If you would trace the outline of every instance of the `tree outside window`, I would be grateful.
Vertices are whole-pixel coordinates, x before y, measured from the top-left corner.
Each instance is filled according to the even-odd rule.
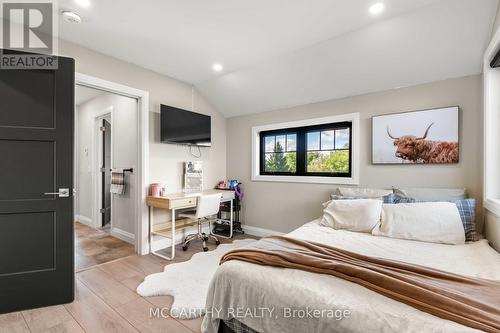
[[[318,131],[308,132],[307,135],[307,172],[330,173],[345,173],[349,172],[349,129],[337,129],[335,130]]]
[[[296,169],[296,134],[288,134],[290,135],[269,136],[265,138],[266,145],[265,148],[266,151],[265,156],[265,172],[280,172],[295,173]]]

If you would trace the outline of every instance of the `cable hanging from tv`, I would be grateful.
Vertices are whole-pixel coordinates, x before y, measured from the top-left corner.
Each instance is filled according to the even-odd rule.
[[[198,154],[193,153],[192,150],[193,145],[189,145],[189,154],[196,158],[201,158],[202,154],[202,152],[200,148],[200,146],[196,146],[196,147],[198,150]]]

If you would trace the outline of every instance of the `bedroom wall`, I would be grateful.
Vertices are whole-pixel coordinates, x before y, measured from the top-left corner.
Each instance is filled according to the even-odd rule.
[[[202,156],[200,160],[190,155],[186,146],[173,145],[160,143],[160,125],[159,121],[160,103],[186,109],[192,109],[192,85],[97,52],[60,39],[59,44],[59,55],[75,58],[77,72],[147,91],[149,92],[150,107],[149,118],[150,137],[149,142],[150,155],[149,166],[149,183],[158,182],[165,184],[169,193],[182,191],[183,161],[202,160],[204,167],[204,183],[206,188],[212,188],[220,179],[224,179],[226,175],[226,120],[207,100],[194,89],[194,111],[212,116],[212,148],[202,148]],[[164,222],[165,217],[161,216],[158,222]]]
[[[360,186],[378,187],[405,186],[450,187],[467,187],[470,196],[482,201],[482,75],[471,76],[387,91],[283,109],[269,112],[231,118],[227,120],[227,176],[239,179],[243,184],[245,195],[242,219],[246,225],[278,231],[287,232],[320,216],[322,209],[321,203],[327,201],[335,185],[291,183],[261,182],[251,181],[251,127],[253,126],[356,112],[361,113],[360,150]],[[417,165],[391,166],[371,165],[371,116],[376,115],[446,106],[459,105],[461,109],[461,152],[460,163],[456,165]]]

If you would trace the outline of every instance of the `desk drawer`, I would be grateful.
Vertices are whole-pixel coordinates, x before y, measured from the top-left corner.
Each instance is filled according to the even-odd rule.
[[[235,192],[233,191],[224,191],[226,192],[222,194],[222,201],[231,201],[229,200],[235,199]]]
[[[196,197],[192,197],[190,198],[186,198],[171,200],[171,208],[175,208],[173,209],[180,208],[195,207],[197,202],[197,201]]]

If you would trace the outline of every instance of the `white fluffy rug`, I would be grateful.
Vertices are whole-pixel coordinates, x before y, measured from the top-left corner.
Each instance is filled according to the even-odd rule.
[[[174,302],[170,310],[170,316],[182,319],[191,319],[202,316],[205,312],[206,297],[211,279],[218,267],[221,257],[226,253],[236,248],[244,246],[255,241],[252,239],[246,239],[242,240],[236,240],[232,243],[228,244],[220,244],[215,250],[206,252],[201,252],[194,254],[190,260],[184,262],[165,265],[164,272],[152,274],[146,277],[143,283],[138,286],[137,291],[141,296],[149,296],[170,295],[174,297]]]

